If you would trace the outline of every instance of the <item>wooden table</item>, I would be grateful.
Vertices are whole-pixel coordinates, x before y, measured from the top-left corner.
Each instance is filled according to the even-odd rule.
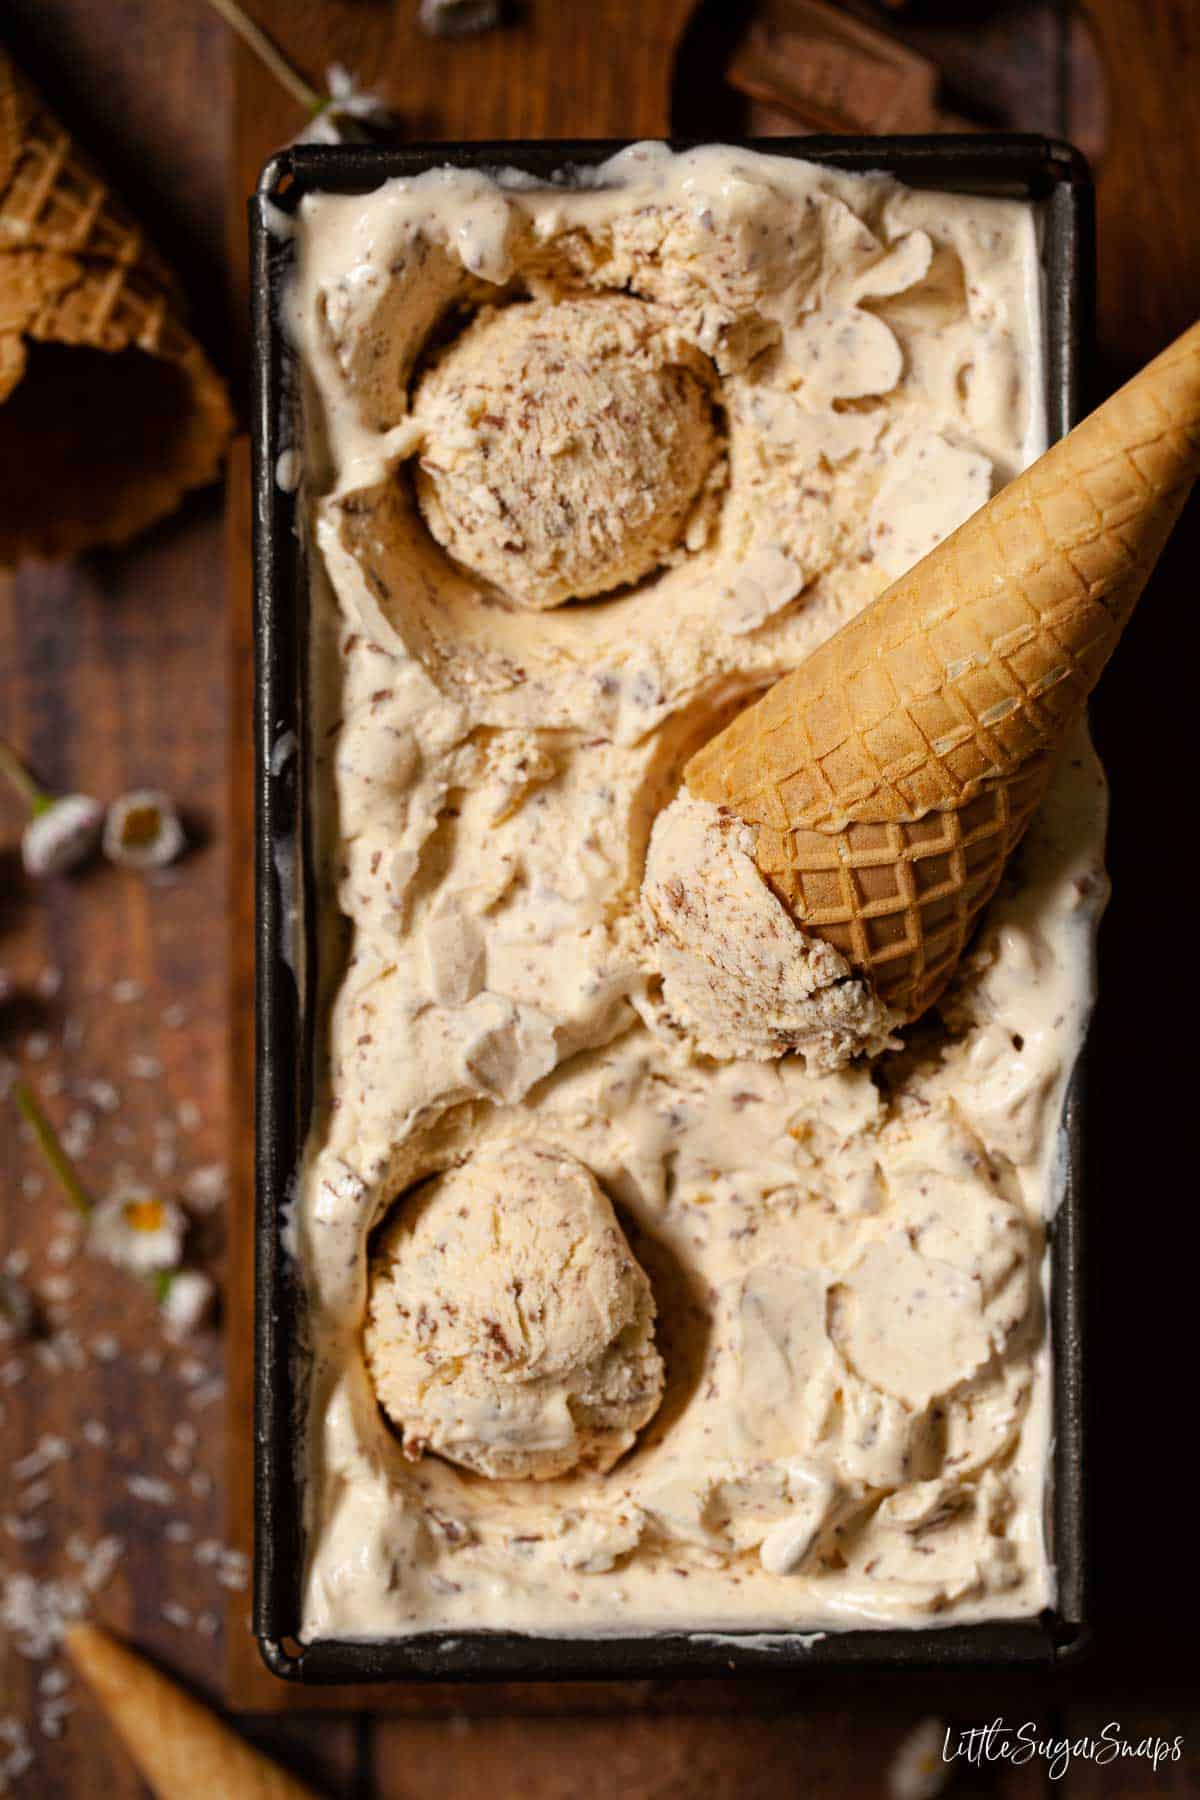
[[[1163,944],[1167,895],[1186,893],[1180,788],[1159,773],[1188,767],[1193,700],[1181,633],[1200,537],[1195,505],[1095,711],[1113,777],[1116,896],[1103,937],[1090,1185],[1098,1653],[1057,1680],[908,1678],[853,1684],[826,1677],[748,1692],[730,1687],[601,1695],[604,1713],[532,1717],[464,1710],[453,1716],[281,1713],[241,1724],[330,1794],[388,1796],[761,1796],[880,1793],[890,1749],[916,1717],[1037,1719],[1043,1734],[1075,1736],[1117,1718],[1129,1735],[1191,1736],[1183,1758],[1152,1779],[1138,1763],[1113,1771],[1082,1764],[1054,1790],[1081,1795],[1190,1790],[1200,1778],[1186,1469],[1194,1359],[1194,1180],[1184,1136],[1185,1022],[1143,1033],[1144,945]],[[129,552],[0,579],[0,725],[53,785],[111,794],[146,779],[173,789],[188,810],[197,847],[176,873],[153,883],[107,869],[33,893],[17,872],[14,813],[4,812],[0,965],[15,978],[19,1000],[4,1013],[5,1050],[26,1060],[62,1121],[81,1113],[89,1176],[100,1191],[127,1165],[210,1191],[223,1167],[242,1191],[246,1176],[248,593],[226,591],[243,517],[210,493]],[[125,1556],[97,1611],[216,1698],[260,1706],[283,1699],[246,1653],[244,1594],[224,1620],[237,1565],[217,1553],[241,1528],[222,1522],[227,1469],[216,1336],[165,1347],[148,1298],[81,1259],[64,1264],[59,1206],[15,1132],[4,1130],[6,1217],[0,1255],[25,1248],[42,1297],[82,1346],[79,1369],[23,1355],[24,1379],[1,1387],[0,1455],[18,1458],[45,1436],[97,1440],[49,1469],[40,1536],[0,1536],[0,1569],[57,1570],[70,1533],[124,1538]],[[197,0],[10,0],[3,22],[20,57],[109,167],[189,281],[202,336],[238,378],[245,372],[243,202],[262,160],[297,127],[295,111]],[[505,31],[474,42],[431,44],[415,31],[416,0],[258,0],[256,12],[311,75],[335,57],[391,96],[418,137],[584,135],[733,130],[737,114],[717,72],[737,22],[728,6],[699,7],[672,93],[673,50],[691,0],[596,0],[587,8],[530,0]],[[1193,0],[1095,0],[1089,9],[1113,85],[1110,145],[1099,173],[1102,379],[1125,373],[1200,311],[1200,233],[1194,166],[1200,153],[1200,9]],[[83,1700],[55,1739],[33,1733],[38,1762],[18,1793],[129,1800],[143,1790]],[[44,1711],[31,1670],[0,1634],[0,1716]],[[993,1769],[987,1792],[1026,1795],[1049,1787],[1042,1767]],[[1068,76],[1023,123],[1062,128],[1072,98]],[[219,1217],[210,1217],[199,1251],[220,1266]],[[235,1246],[233,1303],[241,1306],[245,1244]],[[145,1475],[170,1484],[166,1506],[146,1498]],[[98,1078],[120,1091],[116,1112],[99,1103]],[[1188,959],[1167,959],[1168,1001]],[[242,1352],[231,1389],[244,1399]]]

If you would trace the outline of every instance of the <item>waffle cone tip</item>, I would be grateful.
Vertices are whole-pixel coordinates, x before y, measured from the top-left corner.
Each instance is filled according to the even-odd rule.
[[[90,1623],[78,1623],[68,1629],[63,1639],[68,1656],[102,1708],[158,1800],[193,1800],[220,1794],[222,1800],[314,1800],[311,1791],[253,1749],[208,1710],[138,1654],[102,1628]]]

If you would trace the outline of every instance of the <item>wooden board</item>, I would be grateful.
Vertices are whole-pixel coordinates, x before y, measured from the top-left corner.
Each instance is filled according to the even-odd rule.
[[[18,1060],[60,1126],[71,1124],[88,1184],[100,1195],[130,1175],[170,1190],[225,1164],[230,1133],[228,1033],[228,703],[223,527],[220,488],[212,489],[127,551],[0,575],[0,733],[26,753],[46,783],[109,797],[144,782],[168,788],[184,807],[194,847],[179,867],[151,880],[103,866],[42,887],[24,880],[16,853],[20,811],[7,790],[0,792],[0,959],[16,998],[0,1007],[0,1056]],[[221,1698],[223,1614],[230,1594],[216,1579],[208,1548],[224,1539],[224,1467],[220,1334],[210,1328],[177,1348],[166,1343],[142,1284],[82,1255],[57,1262],[71,1236],[64,1207],[0,1098],[0,1257],[29,1256],[28,1281],[42,1299],[43,1337],[35,1347],[0,1346],[0,1514],[7,1517],[36,1485],[20,1479],[21,1460],[48,1436],[69,1448],[45,1475],[50,1495],[29,1513],[36,1535],[19,1541],[0,1526],[0,1571],[43,1579],[78,1573],[67,1545],[117,1535],[125,1546],[117,1571],[95,1599],[96,1613],[214,1698]],[[226,367],[231,329],[224,250],[228,107],[226,28],[191,0],[6,0],[0,23],[5,41],[124,193],[185,280],[204,342]],[[0,1624],[0,1716],[26,1720],[37,1762],[14,1795],[143,1800],[145,1791],[120,1747],[74,1689],[58,1736],[42,1733],[40,1677],[53,1665],[26,1659]],[[319,1733],[298,1725],[292,1742],[317,1778],[340,1784],[356,1744],[353,1726],[332,1720]],[[200,1220],[194,1253],[219,1277],[223,1273],[221,1208]],[[167,1483],[165,1506],[132,1492],[139,1477]]]
[[[517,27],[464,43],[428,43],[414,34],[411,6],[383,16],[334,0],[297,7],[275,0],[256,10],[301,66],[311,71],[335,53],[386,94],[413,125],[413,135],[441,139],[518,136],[658,134],[669,129],[670,61],[687,6],[641,7],[631,36],[613,30],[618,12],[629,25],[627,8],[600,7],[583,29],[577,13],[550,5],[525,8]],[[777,1711],[792,1689],[789,1684],[692,1686],[655,1684],[457,1689],[402,1687],[299,1693],[265,1676],[250,1645],[230,1634],[230,1690],[236,1704],[264,1707],[359,1706],[424,1720],[441,1714],[552,1713],[614,1710]],[[1011,122],[1032,129],[1063,130],[1069,118],[1099,138],[1104,111],[1096,93],[1095,56],[1078,52],[1080,25],[1051,17],[1052,9],[1038,14],[1046,56],[1067,73],[1059,94],[1045,77],[1030,94],[1031,115]],[[290,128],[290,107],[245,56],[236,61],[234,181],[247,188],[271,145]],[[455,1769],[454,1786],[468,1779],[484,1792],[483,1771],[490,1757],[503,1758],[512,1730],[496,1720],[477,1724],[452,1759],[431,1764],[429,1793]],[[383,1735],[389,1756],[374,1759],[378,1781],[394,1755],[410,1783],[440,1728],[397,1721]],[[547,1793],[560,1778],[568,1742],[583,1756],[612,1728],[598,1723],[579,1736],[547,1721],[537,1729],[545,1748]],[[1111,245],[1119,241],[1129,197],[1129,148],[1118,137],[1106,166],[1122,165],[1118,189],[1101,182],[1100,202]],[[248,1378],[235,1417],[231,1477],[244,1513],[249,1494]],[[723,1731],[709,1717],[654,1740],[680,1749],[689,1744],[701,1758]],[[773,1770],[770,1730],[741,1737],[733,1727],[727,1745],[730,1783],[737,1763],[731,1745],[758,1745],[762,1770]],[[1099,7],[1095,34],[1129,29],[1121,5]],[[600,64],[597,81],[580,85],[576,76],[589,59]],[[239,1334],[248,1328],[249,1308],[238,1304],[233,1311]],[[245,1339],[232,1360],[235,1371],[250,1368]],[[249,943],[244,896],[236,939]],[[687,95],[689,121],[702,111],[694,91]],[[847,1719],[842,1746],[848,1751],[857,1734]],[[234,1090],[248,1094],[245,1061]],[[248,867],[245,837],[234,866]],[[244,1252],[248,1243],[247,1213],[238,1238]],[[1021,1692],[1021,1684],[1009,1682],[992,1691]],[[244,568],[235,577],[243,596],[248,578]],[[960,47],[960,64],[969,68],[969,47]],[[234,717],[249,717],[245,696]],[[248,1294],[248,1266],[243,1264],[242,1291]],[[692,44],[687,67],[698,67]],[[1145,80],[1155,79],[1145,57]],[[243,598],[234,615],[244,620]]]

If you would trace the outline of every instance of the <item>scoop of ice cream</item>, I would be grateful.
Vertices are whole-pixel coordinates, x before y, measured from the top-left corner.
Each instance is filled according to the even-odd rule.
[[[542,1144],[509,1144],[486,1148],[403,1203],[382,1235],[372,1263],[365,1348],[378,1399],[401,1432],[406,1453],[417,1457],[427,1448],[484,1476],[550,1478],[585,1463],[606,1471],[627,1449],[659,1404],[665,1376],[654,1340],[655,1303],[647,1277],[635,1259],[607,1200],[589,1170],[569,1155]]]
[[[730,812],[683,792],[658,816],[651,836],[642,890],[642,906],[651,957],[662,979],[665,1007],[702,1054],[722,1060],[741,1058],[768,1060],[794,1050],[803,1054],[811,1070],[839,1068],[861,1053],[873,1054],[887,1047],[897,1019],[832,946],[803,932],[769,887],[756,866],[752,830]]]
[[[673,332],[663,311],[629,296],[598,296],[553,302],[537,300],[483,311],[422,379],[412,413],[423,435],[416,481],[419,502],[431,532],[455,559],[522,605],[540,609],[611,590],[653,572],[679,544],[710,478],[719,450],[712,409],[712,372],[705,358]]]

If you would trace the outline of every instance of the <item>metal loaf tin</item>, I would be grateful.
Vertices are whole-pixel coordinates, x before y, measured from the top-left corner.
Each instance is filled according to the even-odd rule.
[[[395,149],[305,146],[285,151],[268,163],[251,204],[256,662],[257,1098],[255,1548],[254,1629],[267,1665],[281,1678],[307,1683],[677,1677],[864,1667],[1047,1667],[1078,1652],[1087,1637],[1082,1382],[1082,1080],[1077,1070],[1066,1108],[1065,1193],[1050,1236],[1055,1421],[1050,1526],[1058,1574],[1057,1607],[1037,1618],[926,1629],[866,1629],[824,1634],[679,1631],[648,1635],[544,1636],[492,1631],[420,1634],[380,1641],[299,1641],[303,1544],[299,1460],[304,1296],[281,1236],[308,1128],[317,1024],[313,872],[307,857],[308,594],[297,498],[277,481],[278,457],[301,439],[299,370],[281,321],[293,250],[284,223],[308,193],[365,193],[390,177],[410,177],[439,164],[472,169],[514,167],[544,181],[571,165],[597,164],[624,146],[617,141],[408,146]],[[851,171],[884,171],[913,186],[1033,199],[1041,212],[1048,421],[1052,438],[1065,432],[1080,414],[1084,357],[1090,334],[1094,258],[1091,183],[1086,163],[1070,146],[1037,136],[770,139],[742,146]]]

